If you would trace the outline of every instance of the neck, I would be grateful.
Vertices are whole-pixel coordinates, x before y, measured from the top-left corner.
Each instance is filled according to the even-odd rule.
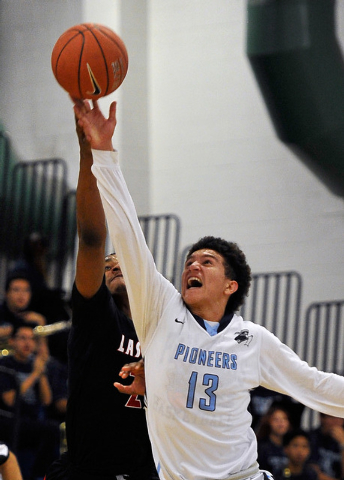
[[[291,473],[295,475],[301,474],[303,470],[303,465],[292,463],[294,462],[289,462],[288,467]]]
[[[15,361],[16,360],[21,363],[27,363],[29,359],[30,355],[28,356],[24,356],[16,352],[14,354]]]
[[[114,294],[113,297],[114,300],[119,309],[129,318],[131,319],[131,314],[129,302],[127,294],[122,294],[124,293],[120,294]]]
[[[277,445],[282,445],[282,436],[281,436],[277,434],[271,433],[270,436],[270,440]]]
[[[212,305],[208,308],[204,307],[189,307],[190,311],[194,314],[197,315],[203,319],[208,321],[211,322],[220,322],[223,317],[225,313],[225,311],[221,308],[216,308],[216,305]]]

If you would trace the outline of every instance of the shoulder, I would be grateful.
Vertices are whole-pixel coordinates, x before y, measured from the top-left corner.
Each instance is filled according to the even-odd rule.
[[[8,317],[12,316],[12,315],[9,310],[7,306],[5,299],[0,305],[0,322],[8,319]]]
[[[104,282],[103,283],[97,293],[89,299],[84,298],[78,291],[74,284],[72,295],[72,328],[69,342],[74,344],[77,338],[79,343],[83,338],[86,343],[92,340],[93,343],[98,342],[106,343],[114,341],[114,337],[123,334],[127,334],[132,336],[135,331],[133,322],[121,310],[114,300]]]
[[[243,319],[243,317],[235,313],[230,324],[234,328],[239,331],[248,332],[251,334],[259,335],[264,336],[264,335],[273,336],[266,328],[253,322],[246,320]]]
[[[258,451],[261,453],[271,449],[271,443],[267,436],[263,438],[259,439],[258,446]]]
[[[309,432],[310,437],[314,438],[320,436],[321,434],[321,429],[322,428],[318,427],[314,429],[311,429]]]
[[[14,387],[16,380],[16,376],[18,372],[22,372],[22,368],[11,354],[5,357],[1,357],[0,362],[0,371],[1,383],[0,381],[1,387],[9,388],[8,386]]]
[[[8,355],[0,357],[0,365],[5,366],[15,365],[17,363],[13,355],[9,354],[11,355]]]
[[[84,315],[88,316],[93,315],[95,311],[103,311],[108,309],[111,304],[115,308],[115,303],[110,293],[103,280],[103,281],[98,291],[90,298],[86,298],[80,294],[74,282],[72,293],[72,303],[73,319],[77,315]]]
[[[104,278],[97,292],[91,298],[87,298],[82,295],[79,291],[77,287],[75,282],[74,282],[72,290],[72,302],[76,301],[81,302],[90,303],[105,295],[110,297],[111,296],[109,291],[106,286],[105,283]]]
[[[256,336],[260,336],[264,341],[271,342],[275,342],[280,343],[280,340],[271,332],[265,327],[256,323],[249,321],[245,321],[244,319],[242,323],[243,325],[242,329],[243,328],[249,329],[252,334],[253,332]]]
[[[306,465],[304,469],[305,479],[306,480],[318,480],[318,475],[314,469],[311,466],[307,465]]]

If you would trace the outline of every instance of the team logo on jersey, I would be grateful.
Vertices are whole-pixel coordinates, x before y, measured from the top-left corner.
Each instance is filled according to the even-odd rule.
[[[247,346],[251,343],[253,336],[254,335],[249,335],[249,330],[244,329],[239,332],[236,332],[235,335],[236,335],[235,339],[238,343],[238,344],[242,343]]]

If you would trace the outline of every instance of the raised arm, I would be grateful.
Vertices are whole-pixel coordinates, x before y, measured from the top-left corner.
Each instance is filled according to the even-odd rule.
[[[131,313],[137,334],[140,340],[143,353],[155,329],[163,311],[173,295],[179,295],[174,286],[157,271],[152,255],[147,246],[137,215],[136,210],[119,166],[117,152],[113,152],[112,137],[116,122],[116,106],[114,102],[110,107],[109,119],[105,119],[98,107],[97,102],[93,102],[93,108],[91,108],[86,100],[82,109],[76,102],[75,112],[84,131],[87,139],[91,145],[94,158],[92,173],[95,175],[107,221],[111,239],[116,251],[127,288]]]
[[[79,242],[76,269],[76,285],[79,292],[86,298],[91,298],[98,290],[103,279],[106,236],[107,234],[105,216],[95,178],[91,172],[91,168],[93,161],[91,147],[80,125],[76,121],[76,129],[78,137],[80,149],[80,167],[76,195],[76,205],[77,223]],[[76,101],[80,112],[87,112],[88,105],[80,101]]]

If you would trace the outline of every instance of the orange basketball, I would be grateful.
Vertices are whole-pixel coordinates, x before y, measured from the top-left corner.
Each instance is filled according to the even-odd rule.
[[[108,27],[98,24],[86,23],[71,27],[60,36],[53,49],[51,58],[52,70],[57,81],[71,96],[82,99],[96,99],[108,95],[117,89],[122,83],[127,73],[128,67],[128,54],[124,43],[118,35]]]

